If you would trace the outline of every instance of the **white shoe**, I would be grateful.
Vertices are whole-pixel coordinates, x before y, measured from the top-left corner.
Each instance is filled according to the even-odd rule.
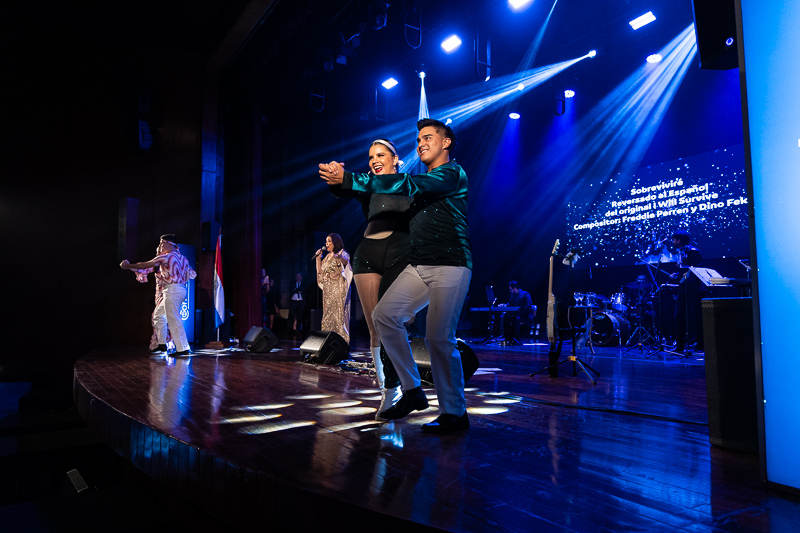
[[[402,396],[402,391],[400,386],[388,389],[381,389],[381,403],[376,413],[375,419],[381,421],[387,421],[388,419],[381,416],[383,412],[396,404]]]

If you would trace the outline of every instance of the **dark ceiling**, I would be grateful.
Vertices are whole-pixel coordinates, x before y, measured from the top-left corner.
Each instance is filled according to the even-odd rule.
[[[266,68],[261,74],[270,84],[264,88],[266,105],[281,93],[280,106],[285,109],[287,92],[298,97],[297,102],[308,106],[308,92],[318,93],[324,85],[326,113],[342,113],[360,107],[382,81],[391,75],[401,83],[392,92],[394,101],[419,98],[419,80],[415,73],[422,67],[427,71],[426,86],[431,107],[442,104],[436,101],[437,93],[479,82],[484,76],[482,68],[476,64],[476,36],[478,53],[485,59],[485,42],[490,39],[492,76],[496,78],[516,72],[552,9],[552,13],[533,66],[538,67],[582,56],[592,49],[598,49],[598,58],[581,63],[559,75],[559,83],[574,89],[587,100],[597,100],[642,65],[648,55],[657,51],[693,22],[691,0],[557,0],[536,0],[518,14],[512,11],[505,0],[443,0],[399,1],[389,4],[368,0],[341,2],[283,2],[268,17],[234,70],[247,70],[250,77],[255,66]],[[448,55],[440,47],[441,40],[453,33],[460,34],[463,43],[458,51]],[[658,19],[635,32],[627,22],[651,10]],[[293,25],[291,35],[275,41],[276,31],[286,32],[286,23]],[[346,56],[346,64],[337,63],[336,57]],[[378,28],[385,19],[385,27]]]

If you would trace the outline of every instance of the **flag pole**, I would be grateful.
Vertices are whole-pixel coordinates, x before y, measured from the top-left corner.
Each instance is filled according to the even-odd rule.
[[[219,233],[216,244],[214,270],[214,282],[213,286],[214,312],[216,335],[216,341],[209,342],[206,347],[212,349],[223,349],[224,345],[220,340],[220,326],[224,323],[225,319],[224,289],[222,271],[222,258],[221,254],[222,240],[222,228],[220,227]]]

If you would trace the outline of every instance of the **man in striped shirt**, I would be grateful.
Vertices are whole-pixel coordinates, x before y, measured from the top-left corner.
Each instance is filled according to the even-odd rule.
[[[196,278],[196,272],[191,268],[187,259],[180,254],[177,243],[177,237],[173,234],[166,234],[161,236],[160,245],[161,253],[150,261],[137,263],[129,263],[126,259],[120,263],[120,267],[125,270],[144,270],[159,267],[156,273],[156,282],[163,287],[163,299],[158,303],[153,315],[153,320],[157,335],[159,347],[166,346],[168,328],[171,333],[176,346],[175,356],[185,356],[191,353],[190,348],[180,314],[181,305],[186,298],[187,292],[186,284],[188,280]]]

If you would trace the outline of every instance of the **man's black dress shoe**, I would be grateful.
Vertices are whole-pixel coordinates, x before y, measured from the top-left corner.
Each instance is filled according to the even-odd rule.
[[[149,351],[154,354],[161,353],[166,353],[167,351],[167,346],[164,344],[160,344],[155,348]]]
[[[415,410],[424,410],[428,408],[428,404],[427,397],[420,386],[404,392],[402,396],[395,405],[382,412],[380,416],[384,419],[393,420],[403,418]]]
[[[173,355],[173,357],[178,357],[187,356],[191,354],[192,353],[190,349],[186,349],[188,350],[178,351],[177,351],[171,355]]]
[[[442,414],[433,421],[422,425],[421,427],[424,432],[436,434],[442,434],[460,430],[468,429],[470,425],[467,413],[465,412],[462,416],[458,416],[449,414]]]

